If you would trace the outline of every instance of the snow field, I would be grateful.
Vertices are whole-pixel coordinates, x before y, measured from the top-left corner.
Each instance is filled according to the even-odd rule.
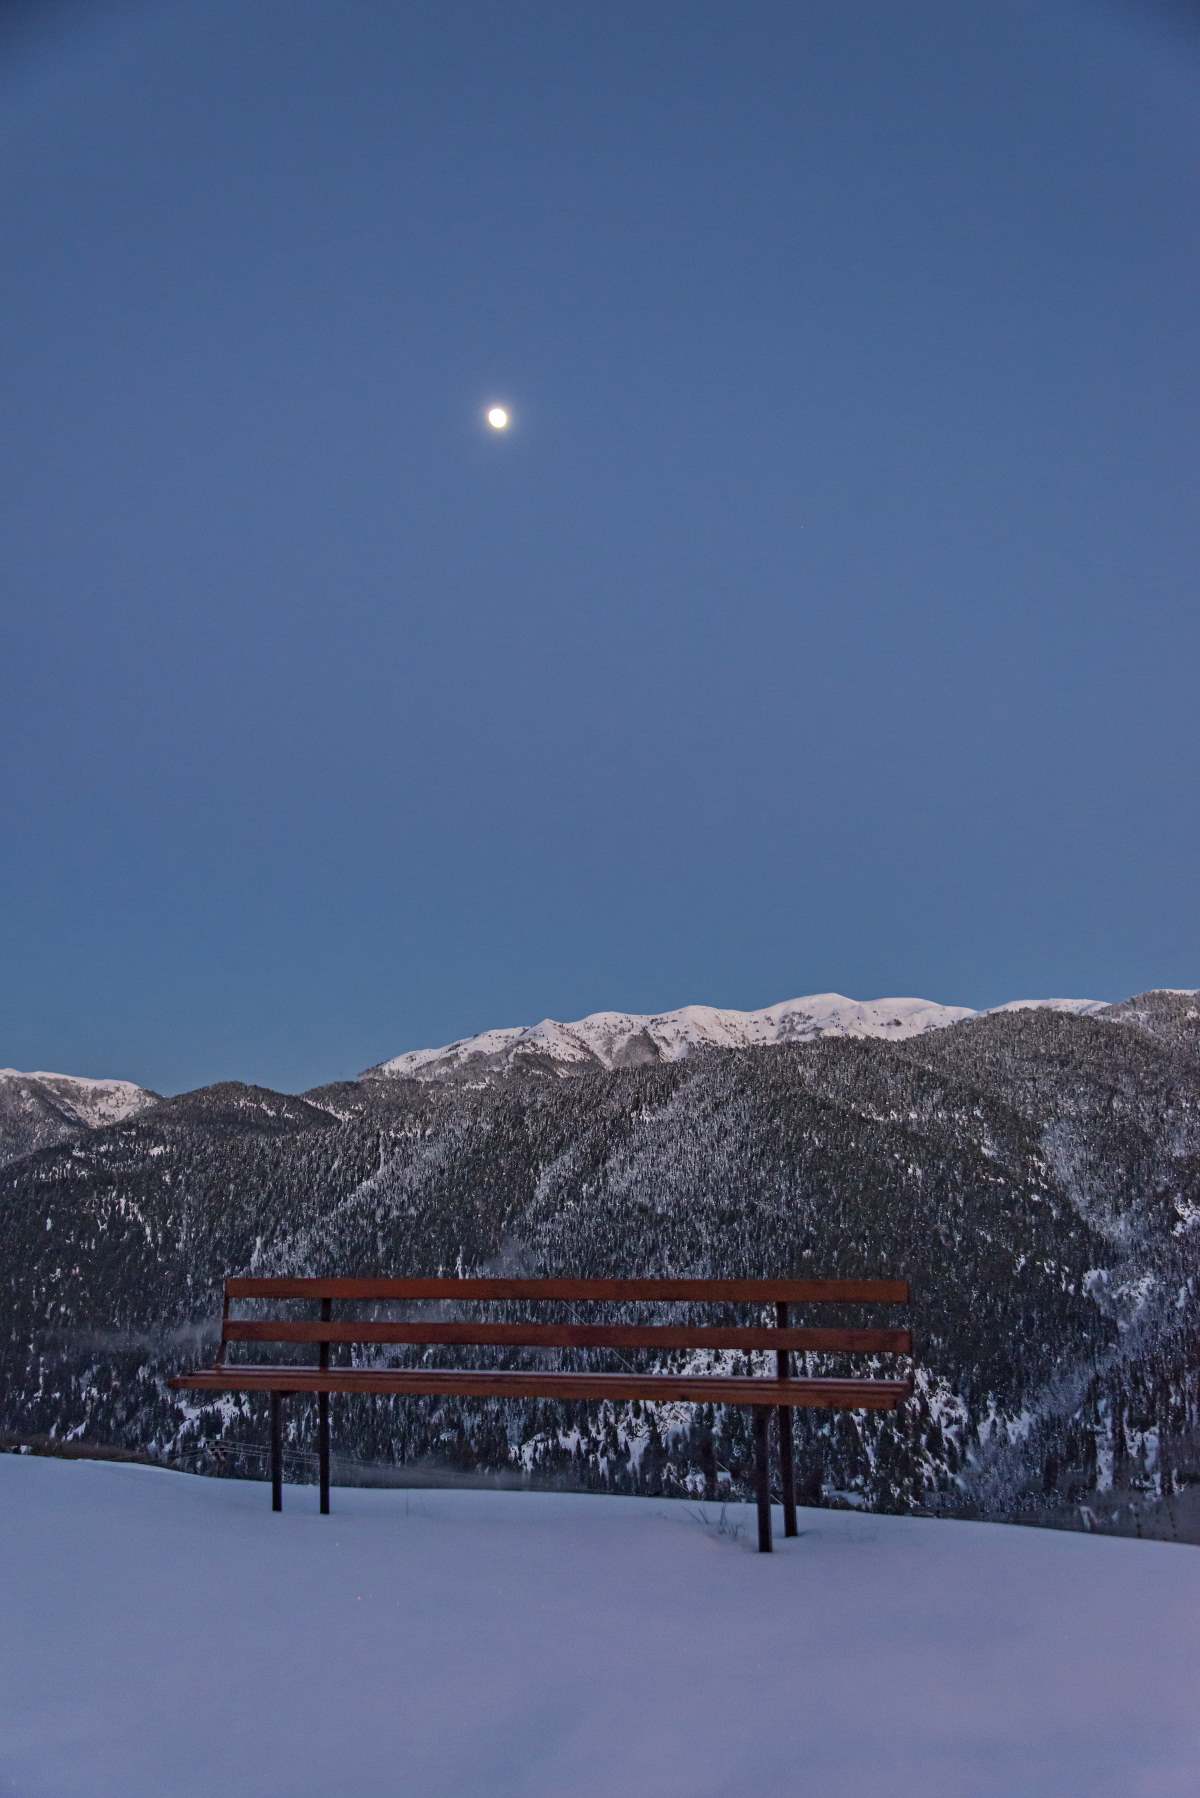
[[[334,1516],[318,1517],[315,1488],[286,1488],[284,1515],[272,1515],[266,1485],[205,1480],[136,1466],[3,1456],[0,1460],[0,1794],[13,1798],[306,1798],[359,1790],[417,1798],[684,1798],[726,1798],[761,1790],[850,1798],[886,1791],[955,1798],[1194,1798],[1200,1761],[1200,1553],[1190,1548],[990,1526],[806,1510],[800,1538],[758,1557],[751,1508],[728,1508],[740,1535],[719,1534],[717,1507],[651,1500],[499,1491],[334,1489]]]

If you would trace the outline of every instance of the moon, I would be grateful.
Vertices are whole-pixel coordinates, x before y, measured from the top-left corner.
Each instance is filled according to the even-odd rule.
[[[493,405],[487,410],[486,417],[488,425],[495,431],[500,432],[507,430],[510,424],[510,414],[507,408],[499,405]]]

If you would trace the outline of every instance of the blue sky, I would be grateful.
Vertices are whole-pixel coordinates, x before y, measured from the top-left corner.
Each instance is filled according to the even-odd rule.
[[[806,991],[913,994],[976,1006],[1039,993],[1104,997],[1200,981],[1196,439],[1200,354],[1196,75],[1200,44],[1174,12],[1088,2],[536,5],[100,0],[17,12],[0,68],[0,295],[5,323],[0,674],[6,746],[0,1062],[138,1079],[165,1091],[229,1076],[296,1088],[489,1025],[700,1001],[750,1008]],[[512,403],[513,430],[490,437],[480,415],[493,398]]]

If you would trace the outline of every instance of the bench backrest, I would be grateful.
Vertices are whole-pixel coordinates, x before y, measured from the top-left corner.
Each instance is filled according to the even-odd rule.
[[[913,1337],[907,1328],[791,1325],[789,1312],[793,1304],[890,1305],[910,1303],[909,1283],[902,1279],[693,1279],[307,1278],[238,1276],[226,1280],[219,1361],[225,1361],[227,1346],[234,1343],[315,1344],[326,1367],[331,1344],[424,1345],[568,1348],[718,1349],[887,1354],[911,1354]],[[332,1316],[334,1303],[376,1304],[429,1301],[605,1303],[647,1302],[774,1307],[775,1323],[743,1325],[509,1322],[407,1318],[398,1321]],[[234,1318],[230,1311],[237,1300],[319,1301],[321,1318]]]

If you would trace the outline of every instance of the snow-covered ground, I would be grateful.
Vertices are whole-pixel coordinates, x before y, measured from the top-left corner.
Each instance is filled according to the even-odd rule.
[[[688,1503],[512,1492],[334,1490],[334,1516],[319,1518],[313,1488],[287,1488],[284,1515],[272,1515],[264,1485],[217,1482],[133,1466],[0,1456],[0,1794],[12,1798],[329,1798],[352,1791],[420,1798],[718,1798],[768,1791],[860,1798],[888,1791],[957,1798],[1194,1798],[1200,1761],[1200,1553],[1189,1548],[1020,1529],[816,1511],[802,1513],[802,1537],[758,1557],[751,1512],[730,1509],[741,1536],[721,1535]]]

